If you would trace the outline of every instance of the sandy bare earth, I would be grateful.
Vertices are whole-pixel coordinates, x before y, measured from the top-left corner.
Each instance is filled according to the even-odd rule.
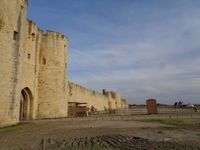
[[[162,124],[153,122],[127,121],[113,121],[97,120],[93,121],[83,120],[55,119],[57,120],[40,120],[28,122],[23,122],[22,124],[15,126],[0,129],[0,149],[5,150],[16,150],[20,149],[25,150],[34,150],[41,149],[39,150],[56,149],[69,149],[69,147],[73,147],[77,149],[82,149],[85,147],[91,147],[91,149],[98,149],[94,147],[100,147],[104,149],[172,149],[200,149],[200,130],[199,128],[193,129],[194,128],[188,129],[175,129],[171,128],[172,126]]]

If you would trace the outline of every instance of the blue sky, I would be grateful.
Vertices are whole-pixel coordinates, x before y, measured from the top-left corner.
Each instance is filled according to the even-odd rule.
[[[161,103],[172,103],[176,100],[182,100],[186,102],[200,103],[200,0],[55,0],[29,0],[29,18],[35,21],[41,28],[45,30],[49,29],[61,32],[69,37],[70,42],[69,47],[69,79],[72,81],[92,89],[99,91],[103,88],[110,90],[118,91],[122,95],[129,100],[129,103],[145,103],[146,98],[155,98]]]

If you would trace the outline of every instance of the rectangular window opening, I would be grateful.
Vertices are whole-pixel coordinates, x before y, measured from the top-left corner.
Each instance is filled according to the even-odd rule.
[[[46,65],[46,59],[44,57],[42,60],[42,64],[45,65]]]
[[[14,31],[13,38],[14,40],[18,40],[18,32],[16,31]]]
[[[29,52],[28,54],[28,59],[32,58],[31,57],[31,54]]]

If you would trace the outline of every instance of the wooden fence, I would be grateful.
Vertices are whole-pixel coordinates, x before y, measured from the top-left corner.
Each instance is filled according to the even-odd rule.
[[[147,111],[144,107],[143,109],[139,108],[141,109],[125,109],[115,110],[115,111],[111,113],[108,111],[104,111],[96,112],[88,117],[78,118],[72,118],[70,119],[77,120],[75,119],[90,120],[117,120],[126,120],[126,121],[130,120],[134,120],[151,119],[193,119],[195,118],[200,119],[200,112],[196,112],[192,109],[184,109],[166,108],[159,108],[158,110],[158,114],[149,115],[148,116]]]

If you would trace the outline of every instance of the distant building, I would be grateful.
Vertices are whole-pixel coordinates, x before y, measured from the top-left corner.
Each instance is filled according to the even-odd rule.
[[[150,114],[157,114],[158,113],[157,106],[156,99],[148,99],[147,101],[146,99],[147,113]]]

